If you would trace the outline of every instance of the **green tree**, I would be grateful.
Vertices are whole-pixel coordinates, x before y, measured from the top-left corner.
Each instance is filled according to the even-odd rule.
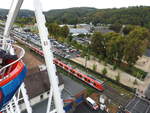
[[[69,34],[69,30],[68,26],[64,26],[60,28],[60,35],[65,38],[67,38]]]
[[[128,37],[133,38],[137,38],[141,40],[148,40],[150,43],[150,33],[148,29],[141,27],[137,26],[139,27],[137,27],[129,33]]]
[[[96,71],[97,69],[97,65],[95,64],[93,64],[93,70]]]
[[[71,42],[73,38],[74,37],[70,34],[69,33],[68,37],[67,37],[69,42]]]
[[[56,23],[52,23],[47,25],[49,33],[50,33],[50,35],[56,38],[58,38],[60,35],[60,28],[58,24]]]
[[[110,27],[110,29],[118,33],[119,33],[122,27],[123,26],[119,23],[114,23],[116,24],[112,24]]]
[[[125,36],[126,35],[130,33],[131,31],[135,29],[135,26],[131,25],[127,25],[123,28],[123,32]]]
[[[117,36],[110,38],[112,39],[108,41],[107,44],[106,51],[107,49],[107,56],[109,60],[114,61],[115,59],[116,63],[120,64],[122,61],[124,56],[124,52],[123,52],[126,46],[126,41],[125,37],[120,35],[115,35]]]
[[[136,61],[140,58],[138,57],[142,56],[145,51],[147,47],[147,41],[143,40],[143,41],[137,38],[134,38],[131,37],[127,38],[127,40],[128,43],[126,43],[126,46],[124,50],[124,61],[125,61],[131,66],[136,63]]]
[[[105,68],[103,68],[102,73],[104,75],[108,74],[107,73],[107,69]]]
[[[90,46],[92,51],[96,54],[94,55],[101,55],[104,59],[106,56],[106,42],[105,38],[101,33],[97,32],[95,34],[94,32],[91,42],[91,46]]]

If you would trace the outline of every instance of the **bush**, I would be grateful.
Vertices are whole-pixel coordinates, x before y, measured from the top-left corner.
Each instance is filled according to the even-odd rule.
[[[93,70],[96,71],[97,69],[97,65],[95,64],[93,64]]]
[[[138,82],[136,78],[133,83],[133,85],[138,85]]]
[[[116,70],[117,69],[117,65],[113,65],[113,70]]]
[[[120,80],[120,73],[117,73],[119,74],[115,77],[117,83],[118,82],[119,84]]]
[[[102,71],[102,74],[105,75],[107,74],[107,69],[105,67]]]

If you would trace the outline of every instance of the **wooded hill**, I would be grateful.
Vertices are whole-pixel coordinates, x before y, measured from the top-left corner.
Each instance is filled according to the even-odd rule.
[[[113,23],[128,24],[139,25],[143,26],[148,27],[150,28],[150,6],[140,6],[136,7],[121,8],[117,9],[116,8],[110,9],[99,9],[87,7],[80,7],[64,9],[52,10],[45,12],[44,12],[46,16],[48,22],[52,23],[55,22],[62,24],[71,24],[84,23],[88,23],[92,22],[94,24],[100,23],[107,24],[115,24]],[[29,17],[34,16],[34,15],[33,11],[27,10],[21,10],[19,14],[19,17]],[[0,15],[6,16],[5,15],[7,14],[8,10],[4,9],[0,9]]]

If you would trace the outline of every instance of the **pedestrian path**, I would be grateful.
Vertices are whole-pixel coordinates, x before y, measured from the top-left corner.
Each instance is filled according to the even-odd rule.
[[[106,65],[105,66],[103,62],[101,62],[101,63],[95,60],[88,60],[87,63],[87,67],[91,69],[93,69],[93,65],[96,65],[96,71],[100,73],[102,73],[102,71],[105,67],[107,71],[107,72],[106,76],[110,78],[115,80],[118,75],[120,76],[120,82],[125,85],[133,88],[138,88],[143,91],[145,87],[147,87],[150,81],[150,76],[149,78],[144,80],[145,81],[139,81],[141,80],[137,79],[134,77],[127,73],[122,71],[122,70],[119,69],[113,70],[113,66],[108,64]],[[85,65],[85,61],[87,61],[83,58],[79,57],[78,58],[70,59],[80,64]],[[138,84],[136,85],[134,85],[134,83],[135,79],[136,79]]]

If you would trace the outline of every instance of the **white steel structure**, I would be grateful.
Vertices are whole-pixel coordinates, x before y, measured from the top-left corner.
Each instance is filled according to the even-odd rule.
[[[51,49],[50,51],[51,45],[48,39],[48,31],[45,25],[46,21],[45,20],[45,16],[43,15],[41,5],[40,0],[34,0],[33,5],[34,3],[35,13],[36,19],[39,31],[42,47],[46,64],[49,77],[49,79],[51,86],[48,103],[47,109],[47,113],[65,113],[65,111],[63,109],[63,102],[61,98],[61,93],[59,90],[58,84],[58,80],[56,74],[56,68],[54,64],[53,63],[53,55]],[[20,107],[18,103],[23,100],[26,107],[27,113],[32,113],[32,109],[30,105],[29,99],[26,91],[24,83],[23,83],[20,88],[19,90],[13,98],[9,103],[3,110],[2,108],[2,112],[13,113],[21,113]],[[7,19],[4,31],[3,42],[3,49],[10,51],[11,45],[6,45],[7,40],[11,40],[9,38],[10,31],[12,27],[19,10],[23,2],[23,0],[13,0],[9,13]],[[52,95],[54,97],[53,100],[54,98],[55,109],[51,110]],[[19,93],[22,93],[22,97],[18,96],[21,94]]]

